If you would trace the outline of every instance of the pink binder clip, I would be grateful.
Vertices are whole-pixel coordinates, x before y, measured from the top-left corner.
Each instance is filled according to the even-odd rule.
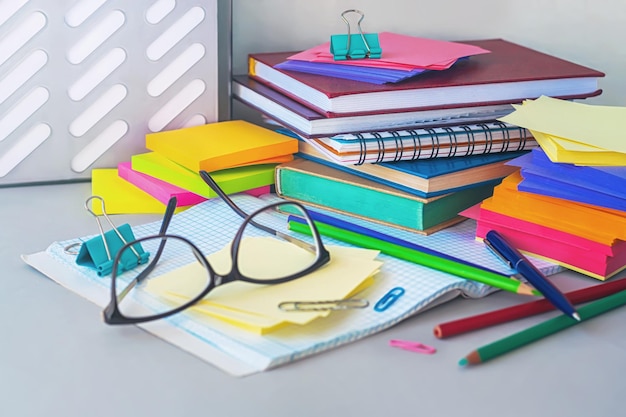
[[[424,344],[419,342],[415,342],[402,340],[390,340],[389,343],[390,346],[395,347],[414,352],[418,353],[427,354],[433,354],[437,351],[435,348]]]

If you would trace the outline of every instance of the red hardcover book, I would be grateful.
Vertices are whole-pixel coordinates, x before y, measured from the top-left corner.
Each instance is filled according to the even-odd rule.
[[[232,94],[234,98],[259,111],[271,119],[292,130],[304,138],[327,137],[344,134],[412,128],[421,128],[476,123],[484,121],[492,121],[514,111],[510,103],[484,106],[470,106],[442,109],[385,112],[368,114],[323,114],[308,107],[272,88],[245,75],[235,75],[232,81]]]
[[[273,66],[284,61],[295,52],[249,54],[249,75],[323,115],[380,113],[390,111],[427,110],[458,107],[471,105],[478,106],[521,102],[525,99],[533,99],[543,95],[561,98],[584,98],[600,94],[598,79],[604,76],[602,72],[501,39],[491,39],[462,42],[482,47],[491,52],[460,60],[449,69],[441,71],[429,71],[402,82],[381,85],[305,73],[277,69]]]

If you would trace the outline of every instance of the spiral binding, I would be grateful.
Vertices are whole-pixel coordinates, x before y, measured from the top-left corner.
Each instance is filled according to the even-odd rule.
[[[447,126],[438,128],[427,128],[416,130],[411,130],[359,133],[352,135],[352,139],[344,139],[343,142],[353,142],[359,146],[359,155],[356,165],[361,165],[365,163],[379,163],[385,161],[409,160],[464,156],[483,154],[520,151],[526,149],[532,136],[527,129],[496,121],[489,124],[483,123],[472,125]],[[368,155],[377,154],[374,160],[368,159]],[[502,137],[495,137],[495,132],[501,133]],[[516,135],[511,133],[518,131]]]

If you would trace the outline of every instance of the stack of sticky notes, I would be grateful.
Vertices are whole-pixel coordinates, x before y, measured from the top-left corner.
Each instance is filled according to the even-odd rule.
[[[92,174],[92,194],[102,196],[106,202],[106,209],[109,214],[132,213],[162,213],[171,197],[176,197],[179,210],[216,196],[199,175],[200,169],[209,172],[226,193],[246,192],[256,195],[268,192],[274,181],[274,167],[280,163],[290,161],[297,150],[297,140],[242,120],[233,120],[148,134],[146,139],[147,152],[131,156],[131,160],[119,164],[117,168],[107,169],[93,169]],[[98,215],[103,208],[99,205],[94,205],[93,209]]]
[[[603,280],[626,268],[626,164],[626,145],[621,141],[617,126],[620,119],[626,117],[626,108],[588,105],[545,97],[526,102],[502,120],[529,128],[541,146],[528,154],[510,161],[510,165],[518,166],[519,170],[506,178],[494,190],[493,196],[480,204],[462,213],[477,220],[477,236],[482,239],[489,230],[494,229],[504,234],[520,249],[596,278]]]

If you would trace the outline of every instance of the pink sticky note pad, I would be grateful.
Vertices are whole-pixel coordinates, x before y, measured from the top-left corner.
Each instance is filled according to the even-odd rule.
[[[206,198],[159,179],[133,170],[131,166],[131,162],[123,162],[118,165],[118,175],[122,178],[149,194],[164,204],[168,203],[171,197],[175,196],[177,199],[177,207],[194,205],[206,200]],[[271,192],[271,187],[267,185],[245,191],[248,195],[259,196]]]
[[[151,195],[164,204],[167,204],[171,197],[175,196],[177,199],[177,206],[187,206],[194,205],[206,200],[206,198],[193,193],[161,180],[139,172],[132,170],[130,162],[123,162],[118,165],[118,175],[122,178]]]

